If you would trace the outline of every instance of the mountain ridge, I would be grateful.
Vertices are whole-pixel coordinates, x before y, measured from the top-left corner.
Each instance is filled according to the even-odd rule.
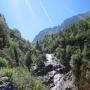
[[[63,29],[67,28],[73,24],[74,24],[80,21],[81,20],[85,19],[86,17],[90,17],[90,11],[88,11],[88,12],[76,15],[73,16],[64,20],[61,24],[62,25],[55,26],[52,28],[47,28],[39,32],[35,37],[33,41],[34,44],[36,41],[42,41],[43,40],[45,36],[58,33],[58,32],[63,30]]]

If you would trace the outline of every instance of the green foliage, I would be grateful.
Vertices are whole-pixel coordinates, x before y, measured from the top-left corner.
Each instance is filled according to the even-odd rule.
[[[68,66],[67,68],[71,67],[71,71],[72,70],[75,77],[75,84],[79,86],[80,85],[82,85],[82,82],[86,82],[85,77],[86,71],[89,70],[90,72],[90,22],[89,24],[90,20],[90,17],[86,17],[88,18],[85,18],[85,20],[80,20],[76,23],[69,26],[63,30],[56,34],[52,36],[53,35],[49,35],[42,40],[39,44],[40,45],[42,49],[41,50],[46,53],[54,53],[56,56],[60,61],[60,62],[66,66]]]
[[[74,75],[75,77],[75,84],[79,87],[81,75],[82,70],[81,72],[82,60],[82,56],[80,52],[78,50],[77,54],[72,55],[71,58],[70,64]]]
[[[13,30],[8,28],[8,27],[4,19],[1,19],[1,16],[0,18],[0,77],[5,76],[9,77],[10,81],[10,83],[11,83],[15,86],[19,87],[19,90],[45,90],[42,88],[45,88],[42,83],[43,82],[37,79],[37,78],[32,75],[31,76],[30,68],[31,70],[31,65],[32,63],[37,66],[40,67],[42,66],[44,62],[43,61],[45,60],[45,56],[43,56],[43,54],[41,50],[41,48],[39,44],[39,42],[37,42],[36,46],[36,50],[34,46],[30,44],[30,42],[26,40],[21,37],[21,33],[16,29]]]
[[[32,62],[33,60],[33,65],[34,65],[40,68],[44,66],[44,62],[46,61],[45,53],[42,52],[37,50],[31,51],[34,53],[31,54]]]
[[[43,86],[41,81],[39,80],[36,79],[38,78],[33,77],[28,70],[21,67],[17,67],[19,68],[15,68],[12,76],[12,80],[15,85],[19,87],[19,90],[43,90]]]
[[[43,86],[42,88],[42,82],[40,80],[36,80],[35,83],[35,90],[42,90]]]
[[[9,67],[10,66],[8,61],[4,58],[0,57],[0,68],[5,67]]]
[[[43,67],[44,65],[44,63],[46,59],[44,55],[43,54],[39,54],[39,55],[35,63],[37,66],[38,67]]]
[[[13,73],[13,69],[11,68],[0,68],[0,76],[6,76],[10,78],[11,78],[11,77]]]
[[[85,78],[86,71],[89,70],[90,72],[90,22],[90,17],[85,18],[85,20],[79,20],[78,22],[71,25],[66,28],[63,29],[65,30],[60,30],[60,32],[56,34],[45,36],[45,37],[42,41],[38,42],[38,41],[34,44],[31,45],[30,43],[22,38],[20,33],[17,29],[13,30],[9,29],[4,19],[2,20],[1,18],[0,23],[0,76],[4,76],[13,77],[11,78],[14,84],[18,86],[20,90],[43,90],[43,86],[42,82],[35,77],[31,75],[30,70],[32,65],[36,66],[38,68],[42,68],[44,65],[44,61],[46,61],[45,54],[48,53],[52,53],[56,55],[56,56],[60,61],[60,62],[66,66],[68,72],[70,70],[69,68],[71,65],[71,72],[72,70],[74,77],[75,75],[75,84],[79,87],[82,81],[83,82],[87,82]],[[28,70],[26,68],[27,66]]]
[[[10,36],[15,38],[19,38],[17,39],[21,38],[21,32],[20,34],[19,30],[15,29],[14,30],[10,32]]]
[[[29,70],[30,70],[32,62],[31,56],[31,52],[29,51],[28,51],[25,56],[25,63]]]
[[[3,47],[8,47],[9,46],[9,42],[7,32],[7,30],[4,30],[0,25],[0,49],[5,48]]]
[[[39,42],[37,40],[36,45],[36,47],[34,47],[38,50],[42,50],[41,49]]]

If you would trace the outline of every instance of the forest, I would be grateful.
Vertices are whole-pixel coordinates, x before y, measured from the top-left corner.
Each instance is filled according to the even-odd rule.
[[[18,88],[15,90],[50,90],[50,89],[49,85],[45,85],[42,80],[38,76],[44,76],[42,75],[48,72],[48,71],[45,71],[45,63],[43,63],[47,61],[46,56],[47,53],[51,54],[51,53],[55,54],[53,55],[58,58],[59,62],[65,66],[65,70],[62,72],[65,73],[71,71],[73,76],[74,76],[74,84],[78,89],[79,90],[90,90],[87,88],[90,88],[90,17],[83,19],[76,23],[71,25],[63,30],[60,30],[59,33],[54,34],[45,36],[45,38],[41,41],[37,41],[34,43],[29,42],[29,41],[22,38],[21,33],[16,29],[10,29],[6,22],[6,21],[3,15],[0,15],[0,88],[8,86],[6,87],[11,88],[9,87]],[[38,74],[38,72],[40,72],[39,75]],[[46,72],[42,73],[44,71]],[[9,89],[4,89],[7,90]],[[71,90],[73,89],[68,89]]]

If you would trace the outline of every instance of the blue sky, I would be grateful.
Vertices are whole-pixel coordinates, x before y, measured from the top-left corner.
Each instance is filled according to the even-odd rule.
[[[17,28],[21,33],[23,38],[27,39],[31,41],[32,41],[35,36],[36,35],[42,30],[49,27],[60,25],[63,21],[64,20],[67,18],[72,16],[75,15],[89,11],[90,11],[90,0],[0,0],[0,13],[4,14],[4,15],[9,26],[9,27],[13,29],[13,28]]]

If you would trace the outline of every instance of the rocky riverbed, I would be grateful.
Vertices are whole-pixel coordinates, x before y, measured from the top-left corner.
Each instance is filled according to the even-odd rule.
[[[49,86],[50,88],[50,90],[77,90],[74,84],[74,78],[71,71],[67,72],[66,73],[66,69],[65,71],[66,67],[60,63],[58,59],[52,54],[46,54],[46,57],[47,61],[45,63],[45,67],[44,68],[39,70],[37,74],[38,74],[39,78],[41,78],[43,80],[44,84]]]

